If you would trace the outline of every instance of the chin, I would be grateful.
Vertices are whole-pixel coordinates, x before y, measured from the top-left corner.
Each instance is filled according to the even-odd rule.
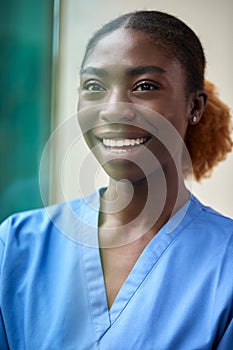
[[[107,173],[110,178],[116,181],[119,181],[126,180],[132,183],[136,183],[139,181],[146,180],[146,176],[144,172],[138,166],[133,163],[129,161],[124,159],[120,160],[121,159],[116,159],[106,163],[103,166],[104,171]]]

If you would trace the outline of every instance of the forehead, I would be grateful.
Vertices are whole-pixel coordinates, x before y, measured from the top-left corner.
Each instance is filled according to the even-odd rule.
[[[161,68],[170,66],[176,66],[177,74],[180,67],[180,65],[176,58],[168,54],[168,50],[157,43],[151,38],[139,31],[120,28],[106,35],[100,39],[88,54],[84,63],[83,67],[91,65],[92,66],[113,66],[115,67],[124,65],[128,66],[137,65],[150,65],[159,64]]]

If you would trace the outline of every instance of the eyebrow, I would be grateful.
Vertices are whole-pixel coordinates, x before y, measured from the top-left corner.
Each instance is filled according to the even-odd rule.
[[[143,74],[148,73],[165,73],[166,71],[160,67],[151,65],[149,66],[141,66],[131,67],[126,69],[126,74],[131,76]]]
[[[106,73],[105,69],[99,68],[89,66],[80,70],[80,76],[87,74],[92,74],[100,76],[104,76],[107,75],[107,71]]]
[[[126,69],[126,75],[132,76],[144,74],[149,73],[164,73],[166,72],[163,68],[156,66],[151,65],[147,66],[142,66],[130,67]],[[87,74],[92,74],[100,76],[105,76],[107,75],[107,71],[105,70],[106,69],[89,66],[88,67],[81,69],[80,74],[81,76]]]

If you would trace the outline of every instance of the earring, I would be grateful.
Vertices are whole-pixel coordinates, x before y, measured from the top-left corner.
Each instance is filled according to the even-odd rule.
[[[197,122],[197,116],[195,114],[192,118],[192,123],[196,124],[195,123]]]

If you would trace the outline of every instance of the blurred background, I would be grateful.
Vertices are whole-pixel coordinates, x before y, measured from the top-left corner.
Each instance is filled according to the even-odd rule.
[[[0,0],[0,90],[0,202],[0,221],[13,212],[39,207],[42,204],[38,182],[38,171],[42,151],[50,133],[52,117],[51,110],[52,72],[53,63],[52,58],[54,23],[53,19],[54,1],[50,0],[33,1],[29,0],[14,0],[8,1]]]
[[[197,33],[203,44],[207,58],[207,78],[216,84],[221,98],[233,109],[233,97],[232,90],[233,68],[232,62],[233,52],[232,40],[233,36],[233,25],[232,21],[233,5],[232,0],[208,0],[204,1],[178,0],[173,2],[161,0],[120,0],[111,3],[106,0],[43,0],[39,2],[27,0],[11,0],[11,2],[0,2],[0,40],[1,50],[0,67],[1,75],[0,84],[1,88],[0,103],[0,220],[14,212],[39,207],[45,204],[54,203],[83,195],[83,188],[92,189],[106,184],[107,178],[99,169],[95,171],[94,183],[89,185],[89,174],[93,175],[93,169],[88,167],[86,160],[90,155],[81,137],[68,132],[75,124],[75,115],[78,97],[78,73],[88,38],[105,22],[125,12],[141,9],[154,9],[164,11],[177,16],[188,24]],[[189,185],[194,193],[205,203],[233,218],[232,196],[233,192],[233,154],[215,169],[211,177],[198,184],[193,181]],[[56,162],[55,149],[63,154],[62,163]],[[47,140],[52,140],[52,147],[46,148]],[[55,134],[51,133],[59,127]],[[81,169],[85,167],[85,175]]]

